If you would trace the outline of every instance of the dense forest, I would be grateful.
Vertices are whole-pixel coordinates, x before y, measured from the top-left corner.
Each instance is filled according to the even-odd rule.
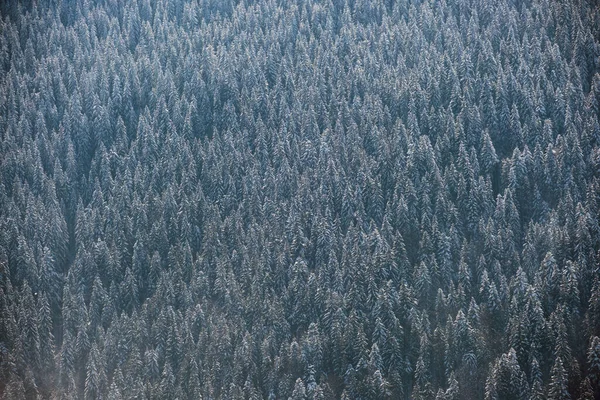
[[[595,0],[58,0],[0,2],[0,399],[270,399],[314,400],[337,399],[600,399],[600,7]]]

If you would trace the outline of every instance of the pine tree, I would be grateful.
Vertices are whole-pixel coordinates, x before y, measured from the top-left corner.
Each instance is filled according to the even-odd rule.
[[[91,348],[89,357],[87,362],[84,392],[85,399],[94,399],[103,397],[106,387],[105,366],[102,360],[102,357],[95,343],[94,343]]]
[[[548,399],[557,400],[566,400],[571,399],[568,389],[568,377],[562,361],[560,357],[557,357],[553,365],[551,372],[551,380],[549,385],[548,394]]]
[[[291,395],[290,400],[305,400],[307,399],[306,390],[304,383],[301,378],[298,378],[295,383],[293,391]]]
[[[587,352],[587,361],[589,369],[589,375],[590,381],[596,384],[600,383],[600,338],[597,336],[593,336],[591,339],[589,348]]]
[[[4,388],[2,399],[11,400],[24,400],[27,398],[24,386],[22,380],[16,374],[11,374],[10,378]]]
[[[519,398],[528,398],[529,390],[525,374],[521,369],[517,359],[516,353],[514,349],[510,349],[508,353],[503,354],[494,364],[491,373],[488,377],[486,384],[485,399]]]
[[[592,400],[595,398],[594,395],[594,391],[590,380],[589,377],[585,377],[582,381],[579,390],[580,396],[579,394],[579,399],[584,400]]]
[[[436,400],[454,400],[459,398],[459,384],[452,372],[449,379],[449,386],[445,391],[439,390],[436,396]]]

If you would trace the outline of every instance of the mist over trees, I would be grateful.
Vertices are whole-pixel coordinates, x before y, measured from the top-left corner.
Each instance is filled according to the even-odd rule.
[[[59,0],[0,2],[0,399],[310,399],[600,399],[600,8],[594,0],[301,0]]]

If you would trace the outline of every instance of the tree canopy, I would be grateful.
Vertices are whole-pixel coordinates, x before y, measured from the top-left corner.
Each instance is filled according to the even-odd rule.
[[[101,0],[22,1],[0,2],[0,399],[434,399],[600,399],[600,9],[594,0],[402,0]]]

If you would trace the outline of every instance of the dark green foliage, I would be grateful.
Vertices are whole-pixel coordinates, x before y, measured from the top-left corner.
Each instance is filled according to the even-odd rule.
[[[475,1],[426,1],[108,0],[0,1],[0,399],[435,399],[591,399],[600,397],[600,13],[594,0]]]
[[[522,399],[527,398],[529,394],[529,390],[525,373],[520,368],[515,350],[511,348],[508,353],[504,354],[494,362],[486,383],[485,399]]]
[[[563,364],[562,360],[559,356],[555,361],[553,367],[551,371],[551,381],[549,386],[548,395],[548,399],[555,400],[567,400],[571,398],[571,397],[568,391],[567,383],[567,374]]]

